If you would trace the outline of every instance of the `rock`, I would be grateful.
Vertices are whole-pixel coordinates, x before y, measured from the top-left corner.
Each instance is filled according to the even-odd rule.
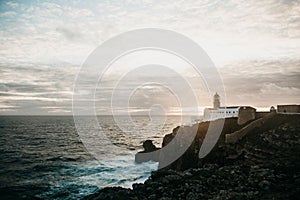
[[[149,196],[148,199],[151,200],[156,200],[157,198],[155,194],[153,194]]]
[[[166,146],[170,141],[171,143],[171,140],[176,136],[172,133],[165,135],[163,139],[162,146],[162,147]]]
[[[133,189],[136,190],[140,189],[140,188],[144,187],[144,184],[140,183],[134,183],[132,186]]]
[[[146,152],[150,152],[160,149],[158,148],[153,144],[152,140],[145,140],[147,141],[143,142],[144,151],[142,152],[148,153]]]
[[[150,161],[150,160],[155,161],[159,161],[159,152],[155,150],[159,150],[159,148],[158,148],[153,144],[152,140],[147,140],[143,142],[144,151],[140,152],[138,152],[135,156],[135,162],[140,163]],[[150,153],[152,154],[147,154]]]
[[[172,198],[167,197],[163,197],[158,200],[172,200]]]
[[[271,186],[271,183],[269,181],[265,180],[264,180],[259,183],[259,187],[264,190],[269,190]]]
[[[164,177],[162,181],[163,183],[168,184],[169,183],[173,184],[181,180],[182,178],[180,176],[176,175],[168,175]]]
[[[299,176],[300,172],[300,143],[299,139],[300,127],[300,115],[296,116],[288,115],[275,115],[275,117],[264,123],[263,128],[257,128],[247,135],[236,144],[222,146],[225,139],[224,134],[230,131],[235,131],[242,127],[236,126],[236,119],[226,119],[220,141],[207,157],[199,161],[198,166],[190,167],[192,163],[198,160],[189,159],[195,154],[195,148],[200,146],[205,135],[205,131],[209,124],[207,122],[199,124],[197,135],[193,143],[184,155],[168,168],[162,169],[151,173],[151,176],[146,180],[144,184],[133,184],[133,190],[121,188],[105,188],[87,198],[92,200],[103,199],[137,199],[141,200],[150,199],[242,199],[295,199],[299,198],[300,192],[300,180]],[[145,152],[156,152],[152,140],[144,143]],[[164,146],[175,135],[178,129],[175,129],[173,132],[165,137]],[[242,155],[243,159],[239,156],[235,156],[231,159],[223,159],[231,155]]]
[[[192,176],[193,176],[193,174],[187,170],[187,172],[186,170],[183,174],[184,178],[188,178]]]
[[[186,197],[186,200],[198,200],[198,198],[197,194],[193,193],[194,192],[189,192]]]

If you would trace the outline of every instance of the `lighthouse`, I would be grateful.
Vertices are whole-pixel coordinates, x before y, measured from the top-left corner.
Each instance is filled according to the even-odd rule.
[[[215,92],[213,104],[213,108],[216,109],[220,108],[220,97],[217,92],[216,94]]]
[[[217,92],[213,97],[213,108],[205,108],[204,110],[204,114],[203,121],[211,121],[219,119],[228,118],[238,118],[237,124],[243,124],[250,120],[251,120],[255,119],[256,109],[252,107],[248,106],[231,106],[221,107],[220,104],[220,97]]]

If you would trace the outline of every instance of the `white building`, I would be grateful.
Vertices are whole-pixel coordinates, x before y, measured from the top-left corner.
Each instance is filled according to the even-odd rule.
[[[255,118],[255,109],[251,107],[247,106],[236,106],[224,107],[220,107],[220,96],[216,93],[214,96],[214,102],[213,100],[214,107],[212,108],[205,108],[204,110],[204,114],[203,121],[212,121],[218,119],[224,118],[239,117],[239,112],[243,111],[243,113],[251,113],[251,117],[249,118]]]
[[[238,117],[238,115],[240,107],[220,107],[216,109],[214,108],[205,108],[204,113],[204,117],[203,121],[210,121],[222,118],[225,118]]]

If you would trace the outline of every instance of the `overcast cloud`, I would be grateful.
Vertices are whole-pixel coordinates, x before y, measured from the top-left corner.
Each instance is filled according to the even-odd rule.
[[[216,65],[224,82],[227,97],[225,105],[250,105],[258,107],[264,107],[284,103],[300,103],[300,2],[287,0],[245,1],[220,0],[188,1],[161,1],[155,0],[133,1],[129,0],[121,1],[106,1],[0,1],[0,114],[71,114],[73,83],[80,66],[94,49],[104,41],[123,32],[135,29],[152,27],[172,30],[185,35],[197,42],[208,54]],[[177,112],[178,103],[173,94],[168,92],[166,88],[149,85],[139,89],[131,98],[129,103],[133,112],[148,111],[150,104],[160,103],[170,109],[165,112],[172,113]],[[110,99],[113,88],[120,74],[124,73],[130,67],[129,62],[124,64],[123,70],[112,70],[103,80],[101,88],[98,92],[97,102],[99,114],[105,114],[110,112]],[[190,106],[211,106],[211,100],[201,77],[190,70],[175,64],[174,68],[178,69],[193,84],[193,91],[197,93],[199,104]],[[121,90],[125,90],[137,80],[142,80],[148,74],[140,74],[122,86]],[[161,76],[173,81],[176,86],[176,78]]]

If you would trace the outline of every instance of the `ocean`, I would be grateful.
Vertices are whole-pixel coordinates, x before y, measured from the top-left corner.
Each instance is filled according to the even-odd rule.
[[[79,199],[95,192],[99,189],[108,186],[120,186],[130,188],[133,183],[138,183],[143,182],[150,176],[150,172],[157,169],[157,163],[153,162],[138,164],[134,163],[134,155],[139,151],[143,150],[141,143],[147,139],[153,140],[156,145],[160,147],[164,135],[171,132],[173,128],[181,124],[181,118],[176,116],[168,116],[163,119],[159,117],[138,116],[132,117],[130,124],[127,118],[118,117],[118,124],[112,116],[98,116],[99,123],[112,144],[102,147],[108,151],[102,151],[102,155],[98,156],[97,159],[89,152],[82,142],[76,130],[73,118],[72,116],[0,116],[0,196],[6,198],[29,198],[36,197],[46,199]],[[86,128],[89,133],[94,130],[87,124]],[[110,150],[113,143],[117,148],[112,153]],[[123,129],[118,127],[126,127],[126,130]],[[89,121],[87,116],[86,121]]]

